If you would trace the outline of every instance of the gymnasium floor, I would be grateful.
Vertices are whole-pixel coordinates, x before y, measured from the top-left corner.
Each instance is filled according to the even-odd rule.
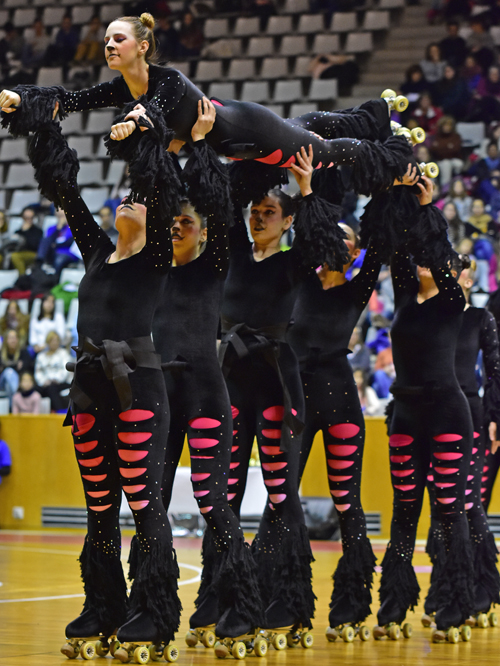
[[[36,532],[0,531],[0,666],[61,666],[69,662],[58,650],[64,641],[64,626],[81,612],[83,601],[77,560],[83,541],[83,533],[66,531],[56,532]],[[500,645],[500,628],[473,629],[471,643],[445,644],[431,644],[429,631],[420,625],[421,607],[406,618],[413,624],[414,632],[411,639],[360,642],[357,638],[351,645],[343,642],[328,643],[323,635],[327,624],[329,598],[331,591],[331,574],[340,555],[340,544],[332,542],[314,542],[314,588],[318,599],[314,631],[315,645],[307,651],[300,647],[279,652],[271,648],[264,660],[252,655],[246,657],[250,663],[274,666],[295,665],[316,666],[342,664],[346,666],[427,666],[455,664],[480,666],[499,663]],[[200,568],[200,539],[180,539],[175,542],[181,572],[180,593],[184,609],[181,626],[176,642],[180,650],[178,663],[193,666],[214,666],[218,662],[212,651],[201,647],[187,648],[184,639],[198,584]],[[424,592],[428,585],[430,566],[422,545],[418,545],[414,560],[420,584]],[[374,548],[380,562],[386,544],[374,540]],[[100,657],[95,664],[120,664],[108,656],[105,662]],[[128,554],[130,536],[124,539],[124,562]],[[373,614],[366,622],[371,628],[377,622]],[[375,613],[379,605],[375,601],[372,608]]]

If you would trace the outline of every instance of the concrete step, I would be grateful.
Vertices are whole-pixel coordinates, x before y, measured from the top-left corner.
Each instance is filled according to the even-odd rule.
[[[403,70],[386,70],[384,71],[364,73],[361,78],[361,85],[373,87],[379,86],[382,90],[386,88],[392,88],[397,87],[404,81]]]
[[[361,105],[372,97],[360,96],[351,96],[347,97],[338,98],[336,102],[336,108],[341,109],[348,109],[357,106]]]
[[[404,66],[402,63],[409,65],[418,62],[422,59],[422,53],[420,49],[408,49],[401,53],[394,49],[385,49],[383,50],[374,52],[369,62],[369,70],[373,67],[390,67],[394,64],[399,64],[401,68]]]
[[[365,101],[369,99],[378,99],[385,88],[389,87],[390,81],[386,81],[386,85],[374,84],[365,84],[363,83],[353,86],[352,92],[352,96]]]
[[[401,54],[405,54],[410,50],[414,52],[420,51],[420,56],[417,62],[424,57],[426,48],[429,43],[433,41],[428,39],[425,37],[417,37],[406,39],[390,35],[386,43],[385,48],[393,51],[395,57],[397,57]]]
[[[389,33],[397,39],[405,39],[424,38],[429,42],[442,40],[446,35],[445,27],[439,25],[437,26],[430,26],[425,24],[406,27],[402,26],[396,27]]]

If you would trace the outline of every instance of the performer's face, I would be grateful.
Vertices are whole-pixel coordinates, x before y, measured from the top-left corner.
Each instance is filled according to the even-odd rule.
[[[272,195],[268,195],[258,203],[252,203],[249,222],[251,235],[254,241],[260,244],[271,243],[277,239],[279,240],[285,231],[290,228],[293,220],[292,216],[283,217],[283,210],[277,198]]]
[[[149,44],[146,40],[139,43],[136,39],[131,25],[123,21],[115,21],[108,25],[105,37],[105,56],[109,67],[112,69],[122,70],[136,63],[138,59],[142,58],[147,51]]]
[[[130,203],[124,199],[116,211],[115,226],[119,233],[126,230],[129,231],[131,225],[141,230],[145,230],[146,224],[147,207],[142,204],[136,203]]]
[[[174,218],[174,222],[171,228],[172,241],[174,257],[182,255],[186,253],[196,253],[199,249],[202,243],[206,241],[207,237],[207,229],[202,227],[202,222],[200,217],[191,204],[186,203],[182,205],[182,211],[181,215]]]
[[[347,238],[343,239],[347,247],[350,258],[349,263],[345,266],[349,267],[355,259],[359,256],[361,251],[359,247],[356,246],[356,237],[355,233],[352,228],[347,225],[343,223],[338,224],[347,235]]]

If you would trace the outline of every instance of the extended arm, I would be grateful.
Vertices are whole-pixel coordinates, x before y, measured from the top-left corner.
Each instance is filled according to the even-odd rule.
[[[368,247],[360,269],[356,276],[351,280],[355,297],[363,308],[368,302],[372,294],[378,279],[382,264],[379,254],[376,247],[370,243]]]

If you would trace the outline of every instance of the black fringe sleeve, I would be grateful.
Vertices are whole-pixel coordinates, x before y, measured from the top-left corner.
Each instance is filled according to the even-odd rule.
[[[60,124],[55,121],[49,121],[38,130],[31,139],[28,150],[28,156],[35,170],[35,177],[38,183],[38,188],[42,195],[50,200],[58,207],[63,207],[59,192],[59,188],[66,189],[71,185],[76,185],[77,176],[79,169],[79,164],[76,152],[70,148],[62,134]]]
[[[367,195],[392,188],[395,179],[401,180],[406,172],[409,163],[415,164],[412,147],[404,137],[392,136],[382,143],[378,141],[373,142],[367,141],[360,141],[359,153],[352,168],[352,186],[355,191]]]
[[[431,204],[420,207],[416,217],[410,223],[407,236],[406,247],[416,264],[431,269],[441,269],[447,267],[456,255],[448,238],[448,225],[441,211]]]
[[[343,174],[347,173],[347,183],[350,177],[350,167],[343,166],[326,168],[314,170],[312,175],[311,186],[314,193],[334,205],[339,206],[341,205],[347,189]]]
[[[63,103],[64,88],[60,86],[46,87],[41,88],[36,86],[26,85],[19,85],[11,90],[21,96],[21,103],[17,110],[11,113],[1,112],[1,126],[5,128],[15,137],[26,136],[31,132],[36,132],[46,123],[52,120],[55,104],[59,101],[58,120],[65,119],[66,115]]]
[[[288,174],[286,169],[272,166],[251,160],[231,162],[227,167],[231,184],[232,197],[235,208],[248,206],[253,201],[261,201],[271,189],[278,188],[288,183]]]
[[[136,130],[132,135],[121,141],[114,141],[109,134],[104,141],[111,159],[120,159],[126,161],[129,165],[129,173],[131,184],[130,200],[141,203],[150,198],[156,186],[160,200],[159,204],[162,209],[171,211],[173,215],[178,215],[180,211],[178,201],[182,193],[182,189],[177,170],[171,155],[166,151],[175,133],[166,126],[163,114],[155,105],[151,104],[143,97],[128,104],[116,122],[123,122],[127,114],[139,103],[145,107],[148,120],[143,117],[139,118],[138,127],[146,127],[147,131]]]
[[[302,199],[299,205],[293,224],[295,234],[292,246],[299,248],[306,266],[318,266],[326,263],[331,271],[342,271],[344,264],[348,263],[349,257],[347,247],[344,241],[346,234],[338,224],[342,215],[342,209],[312,194]]]

